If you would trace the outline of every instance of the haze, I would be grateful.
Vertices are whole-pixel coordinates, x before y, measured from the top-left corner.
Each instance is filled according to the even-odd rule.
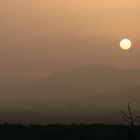
[[[126,69],[128,68],[135,69],[140,68],[139,59],[140,61],[140,50],[139,31],[140,19],[139,15],[140,11],[140,0],[119,0],[115,1],[109,0],[100,0],[96,1],[90,0],[19,0],[1,0],[0,3],[0,65],[0,83],[31,81],[43,78],[55,72],[98,63],[107,64]],[[132,40],[133,46],[133,50],[124,53],[118,46],[121,39],[126,37]]]

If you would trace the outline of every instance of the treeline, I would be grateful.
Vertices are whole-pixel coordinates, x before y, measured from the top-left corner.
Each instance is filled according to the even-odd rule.
[[[27,125],[13,124],[3,123],[5,124],[0,124],[0,140],[129,140],[131,139],[140,140],[140,126],[135,126],[133,130],[134,130],[134,132],[133,136],[130,136],[131,132],[131,128],[129,126],[121,125],[105,125],[101,124],[85,125],[78,125],[74,124],[70,125],[62,125],[58,124],[54,125]]]

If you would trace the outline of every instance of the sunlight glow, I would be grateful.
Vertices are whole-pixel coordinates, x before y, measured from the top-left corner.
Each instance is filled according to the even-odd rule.
[[[130,49],[132,44],[130,40],[128,39],[123,39],[120,41],[120,45],[121,49],[125,50],[129,50]]]

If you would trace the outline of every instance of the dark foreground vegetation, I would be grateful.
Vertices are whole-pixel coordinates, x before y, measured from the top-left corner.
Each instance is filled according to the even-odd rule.
[[[18,125],[11,125],[6,123],[0,125],[0,140],[140,140],[140,126],[135,126],[134,128],[128,127],[130,126],[118,125],[105,125],[101,124],[85,125],[76,125],[75,124],[69,125],[58,125],[60,124],[52,125],[48,125],[44,126],[38,125],[27,125],[27,126],[16,124]]]

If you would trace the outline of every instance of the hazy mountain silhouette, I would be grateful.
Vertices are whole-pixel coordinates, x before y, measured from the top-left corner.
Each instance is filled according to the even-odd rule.
[[[117,109],[117,110],[124,107],[125,109],[126,107],[128,102],[133,104],[135,107],[135,109],[140,110],[139,108],[140,104],[139,100],[140,98],[140,86],[136,86],[138,87],[128,90],[124,90],[117,92],[102,94],[93,94],[89,96],[85,96],[73,98],[66,99],[60,100],[56,100],[55,103],[57,103],[56,109],[57,108],[60,106],[59,110],[63,106],[66,108],[72,108],[76,110],[87,109],[85,110],[102,109],[108,109],[112,110]]]
[[[6,119],[9,123],[12,119],[13,122],[26,122],[41,123],[43,124],[47,122],[48,123],[124,123],[124,121],[121,117],[120,113],[120,109],[126,110],[128,102],[132,103],[132,107],[133,107],[137,116],[140,116],[140,108],[139,110],[140,102],[139,103],[140,95],[140,86],[137,87],[130,90],[126,90],[118,92],[102,94],[94,94],[87,96],[69,98],[52,100],[47,100],[35,101],[27,102],[29,101],[17,102],[11,103],[10,107],[5,110],[6,111],[2,110],[0,112],[0,119],[2,120]],[[25,117],[23,119],[23,116],[27,116]]]
[[[94,65],[92,66],[79,68],[72,70],[63,72],[59,72],[54,74],[48,78],[40,81],[29,83],[16,85],[6,86],[2,86],[0,87],[1,91],[1,94],[0,99],[6,98],[8,100],[20,100],[31,100],[58,99],[71,97],[86,96],[93,94],[97,94],[108,93],[116,92],[133,88],[140,84],[140,71],[138,70],[120,70],[109,66],[99,65]]]
[[[40,81],[29,83],[15,85],[5,86],[0,87],[1,91],[0,100],[0,109],[4,109],[0,111],[0,118],[7,118],[10,111],[10,119],[15,118],[16,115],[16,120],[21,120],[23,114],[29,116],[25,119],[37,122],[38,117],[42,121],[46,119],[51,122],[90,122],[94,120],[96,122],[102,122],[114,120],[120,118],[119,114],[119,110],[126,107],[128,102],[132,102],[135,107],[139,113],[139,109],[140,103],[139,104],[140,92],[140,70],[122,70],[114,68],[109,66],[97,65],[92,66],[79,68],[68,71],[63,72],[59,72],[54,74],[48,78]],[[34,120],[32,116],[36,116],[36,120],[34,117]]]

